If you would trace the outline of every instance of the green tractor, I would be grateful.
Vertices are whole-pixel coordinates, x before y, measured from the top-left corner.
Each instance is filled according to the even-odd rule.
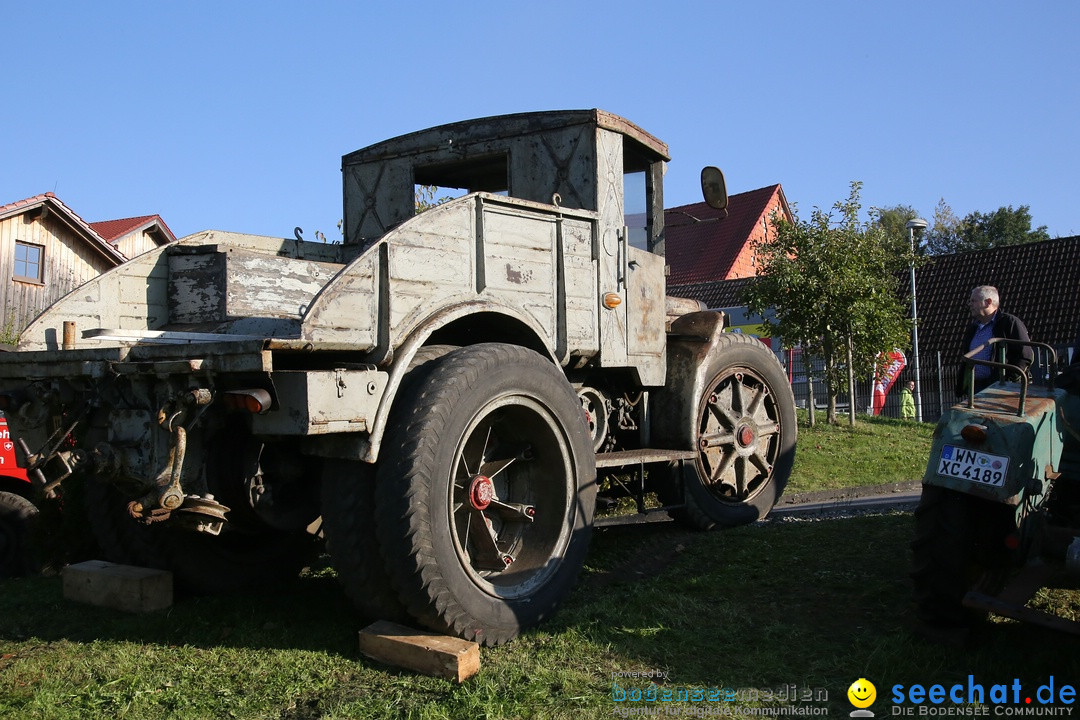
[[[1067,376],[1057,377],[1057,354],[1047,344],[994,338],[989,342],[996,361],[975,359],[982,347],[965,354],[965,369],[984,364],[997,374],[997,381],[976,395],[972,371],[967,374],[967,399],[956,404],[942,416],[935,431],[916,516],[912,576],[919,619],[925,627],[942,633],[964,633],[986,611],[1079,634],[1080,624],[1027,607],[1027,600],[1062,568],[1075,573],[1080,567],[1080,500],[1080,395],[1075,387],[1063,388]],[[1020,368],[1003,361],[1006,344],[1026,345],[1046,350],[1050,370],[1043,383],[1032,383]]]

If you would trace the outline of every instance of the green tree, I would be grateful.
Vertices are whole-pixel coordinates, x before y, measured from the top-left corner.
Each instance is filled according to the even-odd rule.
[[[925,248],[927,253],[932,255],[945,254],[953,252],[950,248],[957,246],[959,242],[961,222],[944,198],[940,198],[933,215],[933,220],[925,236]]]
[[[417,185],[414,190],[414,201],[415,213],[419,214],[449,201],[454,197],[442,194],[445,190],[433,185]]]
[[[895,253],[903,254],[910,251],[910,245],[909,232],[906,226],[911,219],[918,217],[918,213],[911,206],[903,205],[898,205],[890,207],[876,209],[877,213],[876,223],[881,227],[885,234],[886,241]]]
[[[809,222],[796,218],[790,223],[776,215],[771,220],[775,232],[755,246],[755,260],[759,269],[758,279],[749,288],[743,300],[757,314],[771,307],[777,319],[763,321],[769,335],[781,337],[786,346],[802,345],[804,354],[823,361],[828,400],[828,422],[836,423],[836,396],[849,385],[852,376],[867,376],[879,363],[883,353],[908,344],[909,325],[897,289],[897,274],[914,260],[905,244],[902,252],[891,246],[877,210],[870,210],[870,222],[859,221],[861,182],[851,182],[849,198],[832,206],[838,218],[815,207]]]
[[[1029,206],[1023,205],[1015,209],[1011,206],[1003,206],[991,213],[972,212],[959,221],[950,208],[942,198],[935,213],[933,224],[927,238],[930,254],[960,253],[1005,246],[1022,244],[1050,239],[1046,225],[1033,229]]]

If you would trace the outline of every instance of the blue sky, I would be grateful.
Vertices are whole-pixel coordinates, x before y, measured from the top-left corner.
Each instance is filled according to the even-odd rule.
[[[5,2],[0,62],[8,91],[0,128],[5,168],[0,175],[0,205],[51,190],[88,222],[159,213],[178,236],[209,228],[291,237],[294,225],[334,237],[341,214],[340,156],[385,138],[447,122],[508,112],[597,107],[623,115],[669,144],[672,157],[666,180],[666,205],[699,202],[698,172],[707,163],[724,168],[731,193],[780,183],[802,216],[846,197],[851,180],[863,181],[863,206],[910,205],[930,220],[940,197],[958,214],[1029,204],[1035,225],[1047,225],[1052,237],[1080,234],[1076,176],[1080,163],[1079,2],[721,2],[426,2],[23,2]]]

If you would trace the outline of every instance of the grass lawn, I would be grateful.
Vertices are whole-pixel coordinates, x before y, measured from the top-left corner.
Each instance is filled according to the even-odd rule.
[[[921,480],[925,470],[935,424],[888,418],[859,415],[854,426],[849,425],[845,415],[837,426],[823,423],[824,414],[820,412],[817,424],[812,428],[807,425],[805,411],[798,411],[799,426],[795,463],[786,493],[795,493],[848,487],[917,481]]]
[[[863,676],[878,686],[877,716],[889,715],[893,685],[968,683],[968,674],[986,687],[1018,681],[1029,695],[1053,675],[1058,686],[1080,680],[1080,641],[1007,621],[985,625],[968,649],[931,645],[912,633],[907,545],[913,528],[910,514],[887,514],[845,520],[768,522],[723,532],[693,534],[670,524],[598,531],[579,585],[556,617],[507,646],[482,651],[482,672],[461,686],[380,665],[358,654],[356,632],[361,628],[329,573],[314,573],[273,594],[256,597],[181,598],[171,610],[140,617],[63,602],[58,578],[0,581],[0,716],[18,718],[324,718],[395,717],[426,718],[611,717],[637,704],[612,700],[621,692],[648,691],[650,682],[627,673],[657,673],[660,690],[729,694],[735,701],[656,703],[661,709],[679,707],[682,715],[728,707],[763,706],[766,691],[809,691],[819,700],[802,704],[845,716],[853,709],[845,697],[848,685]],[[1075,618],[1080,610],[1080,590],[1044,590],[1041,602]]]

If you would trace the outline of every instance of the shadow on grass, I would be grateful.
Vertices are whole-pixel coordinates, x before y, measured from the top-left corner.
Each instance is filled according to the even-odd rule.
[[[47,641],[89,642],[101,639],[170,646],[313,650],[355,657],[357,653],[357,632],[363,624],[332,575],[306,575],[263,592],[212,596],[177,595],[171,609],[136,615],[64,600],[60,576],[28,578],[0,581],[0,639],[19,641],[32,637]]]
[[[845,690],[863,676],[877,684],[879,697],[886,698],[894,685],[966,683],[969,674],[988,686],[1018,679],[1031,692],[1051,676],[1074,683],[1080,676],[1080,639],[1033,626],[994,619],[976,627],[966,647],[945,646],[927,641],[916,634],[908,571],[912,516],[898,513],[841,520],[778,521],[707,534],[689,532],[670,525],[638,530],[597,532],[591,557],[595,560],[569,604],[547,629],[554,633],[575,629],[584,632],[592,645],[609,648],[608,673],[663,671],[666,685],[728,688],[825,690],[833,707],[850,711]],[[1080,593],[1064,589],[1061,602],[1080,608]]]

